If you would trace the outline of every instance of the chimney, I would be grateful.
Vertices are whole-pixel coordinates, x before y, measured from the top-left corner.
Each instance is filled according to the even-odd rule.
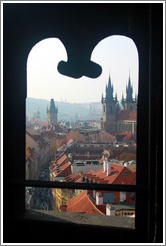
[[[106,157],[103,162],[103,173],[107,171],[107,163],[108,161]]]
[[[103,203],[103,197],[101,193],[100,192],[96,192],[96,205],[102,205]]]
[[[115,216],[115,208],[111,205],[113,204],[106,204],[106,215],[111,216]]]
[[[111,173],[111,162],[108,162],[107,160],[107,175],[108,177]]]

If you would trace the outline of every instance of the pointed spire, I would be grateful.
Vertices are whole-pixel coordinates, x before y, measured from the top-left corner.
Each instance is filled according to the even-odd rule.
[[[115,97],[116,103],[117,101],[117,91]]]
[[[129,77],[128,82],[128,86],[126,86],[126,95],[127,93],[126,100],[128,102],[132,102],[133,100],[132,93],[133,95],[133,87],[131,85],[130,73],[130,69],[129,72]]]
[[[131,82],[130,73],[130,69],[129,72],[129,76],[128,87],[131,88]]]
[[[109,74],[108,86],[108,88],[111,88],[111,79]]]
[[[106,92],[106,101],[114,100],[113,99],[113,85],[111,85],[111,77],[109,74],[108,84]]]

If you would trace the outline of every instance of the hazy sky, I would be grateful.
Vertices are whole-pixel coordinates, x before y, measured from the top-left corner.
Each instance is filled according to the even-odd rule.
[[[135,93],[138,93],[138,54],[137,49],[133,41],[129,38],[123,36],[119,36],[111,36],[100,41],[94,49],[91,56],[91,60],[101,65],[102,69],[102,73],[97,79],[92,79],[84,76],[80,79],[76,79],[62,75],[58,72],[57,67],[58,63],[62,60],[67,61],[67,54],[64,46],[60,40],[56,38],[51,38],[43,40],[34,46],[29,54],[27,64],[27,96],[30,97],[46,99],[50,100],[52,98],[56,101],[64,101],[76,103],[81,102],[100,102],[101,100],[102,92],[105,97],[105,88],[108,81],[109,73],[110,71],[111,78],[114,88],[114,96],[117,91],[118,100],[121,100],[122,92],[124,93],[124,98],[126,95],[126,84],[127,86],[130,70],[130,75],[133,86],[133,95],[135,98]]]

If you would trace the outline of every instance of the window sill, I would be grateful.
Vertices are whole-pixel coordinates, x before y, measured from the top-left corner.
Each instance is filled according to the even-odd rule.
[[[54,211],[34,210],[26,210],[26,212],[24,216],[24,219],[28,220],[43,221],[50,222],[79,224],[90,225],[106,227],[113,227],[129,229],[135,229],[135,218],[123,217],[117,216],[113,217],[101,215],[92,214],[74,213],[62,212]]]

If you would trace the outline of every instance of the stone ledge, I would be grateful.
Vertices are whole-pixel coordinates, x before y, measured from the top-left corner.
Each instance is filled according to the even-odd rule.
[[[135,229],[135,218],[124,217],[116,216],[111,216],[113,217],[108,216],[91,214],[76,213],[60,212],[56,211],[32,210],[26,210],[25,217],[23,218],[30,220],[38,220],[43,221],[60,222],[66,223],[83,224],[92,225],[105,226],[120,227],[122,228]]]

